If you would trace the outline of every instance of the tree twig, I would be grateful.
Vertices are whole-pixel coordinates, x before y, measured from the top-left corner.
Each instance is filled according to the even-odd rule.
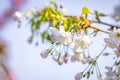
[[[91,26],[88,28],[96,29],[94,30],[100,31],[105,33],[110,34],[108,31],[102,30],[98,28]]]
[[[107,23],[99,21],[94,22],[97,23],[98,23],[109,26],[109,27],[113,27],[120,28],[119,26],[114,25]]]

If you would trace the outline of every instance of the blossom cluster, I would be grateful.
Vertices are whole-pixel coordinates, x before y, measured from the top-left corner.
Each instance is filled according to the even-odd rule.
[[[109,45],[107,46],[115,50],[116,56],[119,57],[120,55],[120,29],[118,29],[114,28],[114,29],[109,36],[109,38],[105,38],[105,40],[104,38],[105,42]]]
[[[77,61],[81,61],[84,65],[87,61],[86,56],[83,54],[85,49],[86,49],[90,46],[92,42],[89,35],[83,34],[78,33],[76,36],[74,33],[74,35],[70,32],[66,31],[68,32],[65,31],[63,26],[59,26],[59,29],[57,29],[53,27],[49,27],[49,31],[50,29],[52,36],[51,34],[52,38],[52,41],[53,39],[54,43],[59,43],[57,46],[58,48],[58,46],[62,49],[58,51],[54,50],[56,47],[56,46],[52,48],[50,49],[44,50],[46,51],[41,52],[41,56],[44,58],[46,58],[50,53],[53,55],[53,59],[55,54],[55,58],[56,58],[57,55],[57,59],[55,59],[60,65],[64,62],[66,63],[67,62],[69,57],[71,57],[71,60],[72,62]],[[72,54],[68,54],[70,53],[69,50],[70,49],[71,49],[71,53],[74,53]],[[61,54],[65,53],[64,54],[64,55]],[[53,44],[55,45],[57,44]],[[74,37],[75,36],[75,39]]]
[[[57,6],[54,2],[51,2],[52,5],[54,5],[54,8],[48,7],[48,6],[41,10],[41,11],[37,10],[33,11],[31,10],[27,11],[24,13],[16,12],[13,18],[19,22],[22,22],[19,20],[23,17],[26,17],[26,15],[33,14],[29,21],[30,21],[31,27],[32,36],[28,39],[29,43],[31,43],[33,38],[34,38],[34,35],[38,35],[40,28],[41,24],[46,23],[50,24],[49,25],[47,29],[41,33],[41,36],[42,40],[46,40],[51,43],[51,46],[40,53],[40,55],[42,58],[46,58],[50,56],[48,55],[51,55],[53,60],[58,64],[61,65],[68,62],[69,60],[72,62],[81,62],[83,65],[86,64],[88,65],[85,70],[82,71],[76,74],[74,78],[76,79],[74,80],[81,80],[84,78],[85,78],[89,79],[91,75],[93,75],[95,72],[97,75],[97,79],[100,80],[120,80],[120,31],[119,27],[114,27],[108,24],[103,23],[103,24],[111,27],[111,31],[109,30],[103,30],[97,27],[95,27],[92,25],[91,24],[96,22],[102,24],[99,17],[104,16],[106,16],[104,14],[96,12],[94,13],[95,17],[96,20],[88,20],[88,14],[93,14],[88,8],[84,7],[82,10],[82,16],[73,16],[65,15],[62,11],[58,11]],[[98,58],[103,54],[107,47],[113,50],[114,51],[115,59],[113,66],[109,67],[107,65],[106,69],[109,70],[104,74],[106,75],[102,75],[97,62]],[[89,48],[94,42],[93,42],[92,38],[97,36],[99,31],[100,32],[105,33],[109,35],[108,38],[104,38],[105,45],[102,51],[94,58],[90,55]],[[60,5],[60,8],[63,9],[63,5]],[[109,54],[105,54],[103,55],[107,55]],[[87,31],[88,29],[89,31],[89,32]]]

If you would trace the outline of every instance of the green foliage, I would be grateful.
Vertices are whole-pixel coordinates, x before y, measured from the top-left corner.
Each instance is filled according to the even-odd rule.
[[[55,2],[51,1],[50,4],[52,4],[57,10],[57,4]]]

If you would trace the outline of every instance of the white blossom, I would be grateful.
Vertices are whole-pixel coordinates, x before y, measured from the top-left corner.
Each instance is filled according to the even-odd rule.
[[[79,61],[84,59],[84,55],[81,53],[73,53],[75,54],[71,56],[71,60],[72,62],[75,61]]]
[[[51,27],[49,28],[53,36],[54,40],[59,42],[63,44],[64,45],[68,45],[72,43],[72,39],[73,37],[71,33],[72,32],[65,32],[64,28],[62,27],[64,26],[59,26],[59,29],[61,30],[55,29],[57,28]]]
[[[116,56],[118,56],[119,58],[120,54],[120,29],[118,29],[114,28],[113,32],[110,33],[109,38],[105,38],[104,41],[107,43],[108,47],[113,48],[111,49],[116,49],[114,50],[116,54]]]
[[[120,80],[120,79],[117,75],[116,77],[116,73],[113,72],[111,68],[112,67],[107,67],[105,68],[109,71],[105,73],[107,74],[105,75],[100,77],[99,80]]]
[[[120,80],[120,78],[118,77],[114,74],[109,72],[109,73],[107,73],[107,75],[102,76],[98,80]],[[109,74],[109,75],[108,74]]]
[[[118,29],[114,28],[114,29],[109,36],[110,36],[110,39],[117,44],[120,44],[120,29]]]
[[[117,47],[116,43],[110,38],[106,38],[103,40],[107,43],[108,47],[113,48],[113,49]]]
[[[74,48],[74,52],[76,53],[80,53],[84,50],[81,48],[81,46],[76,43],[75,47]]]
[[[76,53],[80,53],[84,50],[82,49],[87,49],[90,45],[92,42],[90,38],[91,37],[87,35],[83,35],[78,37],[68,46],[73,49],[74,49],[74,52]]]
[[[76,44],[77,46],[77,44],[80,45],[81,48],[84,49],[88,48],[90,45],[92,41],[91,42],[90,36],[86,35],[82,35],[82,36],[76,38],[75,42]]]

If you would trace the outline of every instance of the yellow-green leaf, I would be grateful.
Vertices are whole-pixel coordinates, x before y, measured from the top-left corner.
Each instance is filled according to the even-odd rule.
[[[83,7],[82,10],[82,15],[87,14],[92,14],[92,13],[87,7]]]
[[[50,4],[51,4],[56,8],[57,8],[57,4],[55,2],[51,1]]]
[[[99,13],[99,16],[103,17],[106,16],[108,16],[102,13]]]
[[[46,35],[46,31],[43,31],[41,35],[42,39],[45,39]]]

